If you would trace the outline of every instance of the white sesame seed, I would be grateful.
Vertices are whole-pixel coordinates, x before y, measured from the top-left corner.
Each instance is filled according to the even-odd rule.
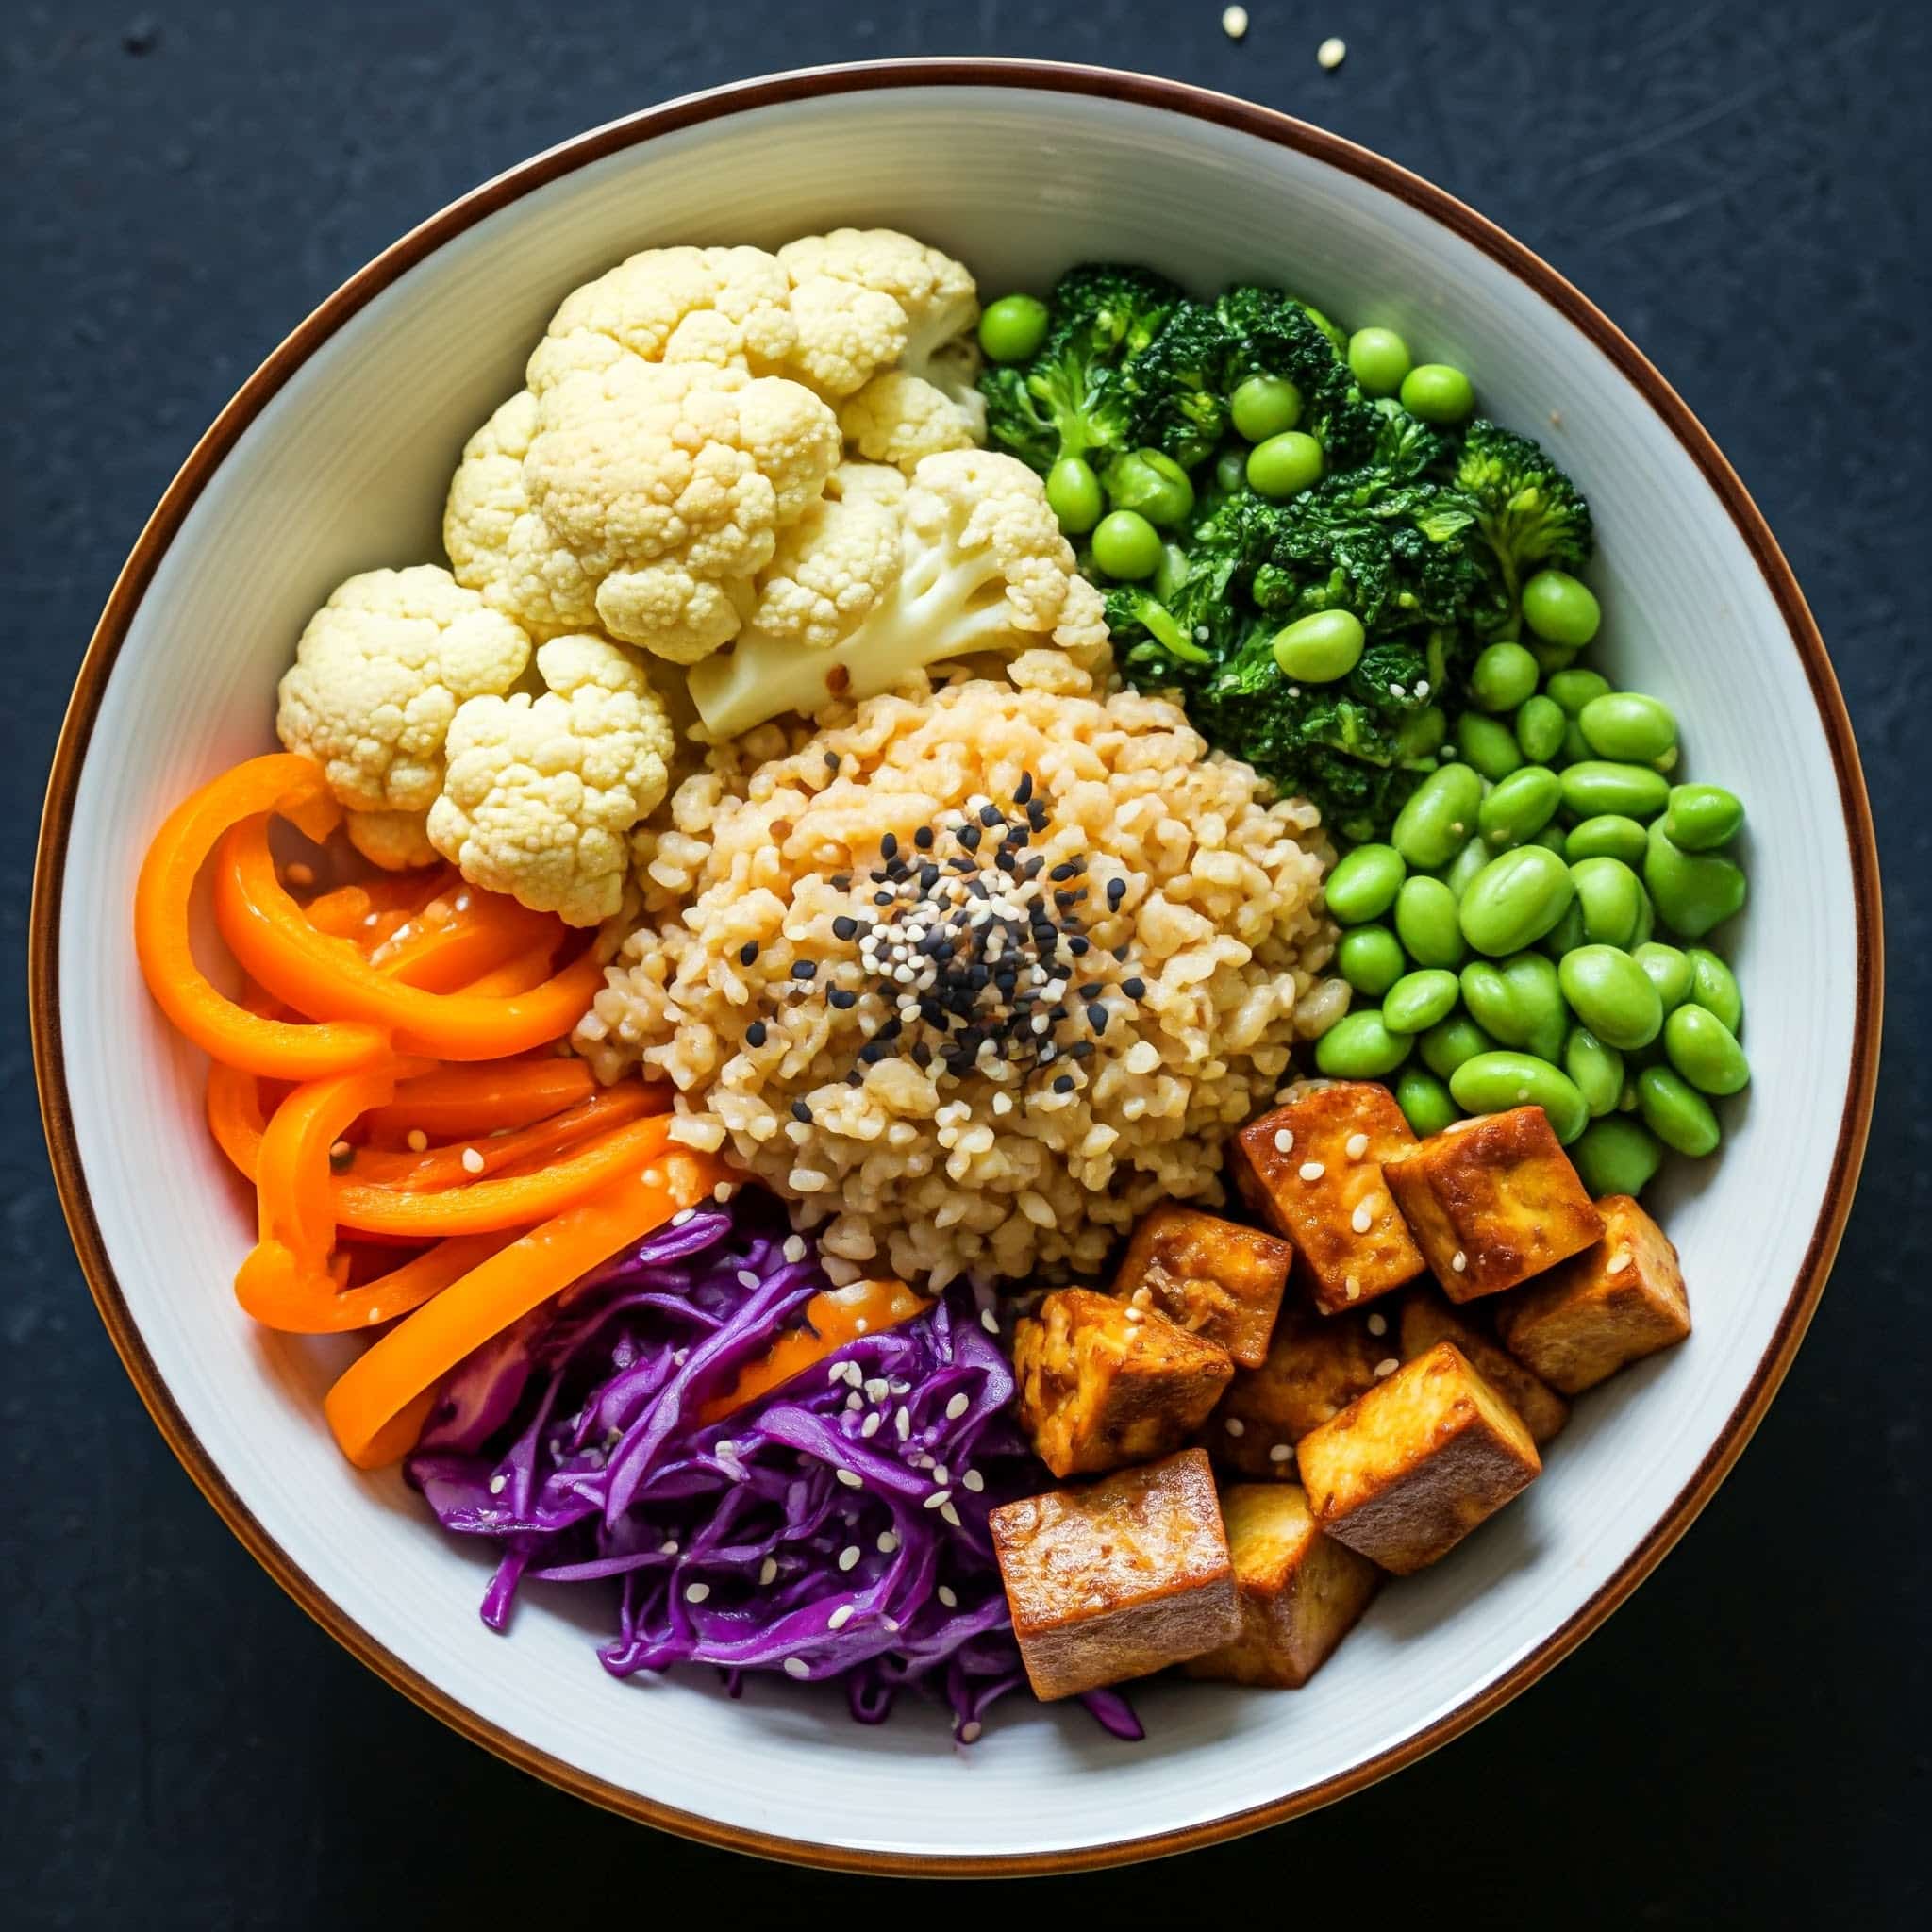
[[[362,923],[365,927],[374,927],[379,924],[380,914],[372,913],[364,918]]]
[[[715,1185],[712,1191],[712,1200],[719,1205],[727,1204],[732,1198],[736,1191],[735,1187],[731,1182],[721,1181]]]
[[[1238,1417],[1229,1417],[1224,1420],[1224,1430],[1230,1437],[1239,1438],[1244,1434],[1245,1424]]]
[[[775,1580],[778,1571],[778,1567],[775,1557],[768,1556],[761,1564],[758,1578],[759,1587],[767,1587]]]
[[[843,1407],[848,1412],[858,1413],[863,1407],[863,1399],[858,1392],[848,1393]]]
[[[688,1208],[677,1209],[671,1218],[670,1224],[673,1227],[685,1225],[694,1217],[695,1209]]]
[[[312,867],[304,862],[296,861],[289,864],[286,870],[286,878],[290,884],[305,888],[315,884],[315,874]]]
[[[1374,1374],[1377,1378],[1383,1378],[1392,1374],[1401,1365],[1398,1358],[1391,1357],[1383,1359],[1375,1366]]]
[[[978,1493],[984,1490],[984,1477],[977,1470],[968,1469],[962,1472],[960,1477],[961,1486],[971,1492]]]
[[[807,1252],[807,1243],[801,1236],[794,1234],[787,1238],[781,1249],[782,1257],[789,1263],[795,1263],[803,1259]]]
[[[330,1145],[330,1158],[337,1161],[346,1161],[352,1158],[355,1150],[350,1143],[342,1140],[339,1140]]]
[[[1369,1138],[1366,1133],[1357,1132],[1349,1137],[1345,1144],[1346,1155],[1352,1160],[1360,1160],[1369,1151]]]
[[[1415,695],[1419,698],[1426,698],[1432,687],[1427,679],[1419,679],[1412,688]]]
[[[1353,1274],[1344,1277],[1344,1294],[1346,1299],[1352,1302],[1359,1298],[1361,1291],[1361,1287],[1358,1277]]]
[[[1124,1312],[1124,1319],[1129,1325],[1137,1325],[1142,1321],[1144,1312],[1140,1306],[1129,1306]]]
[[[710,1586],[703,1582],[693,1582],[687,1585],[684,1593],[686,1601],[692,1604],[700,1604],[706,1601],[710,1593]]]
[[[1366,1203],[1357,1207],[1351,1215],[1351,1227],[1357,1235],[1366,1235],[1373,1224],[1374,1216]]]
[[[419,1153],[426,1151],[429,1143],[427,1134],[422,1129],[416,1128],[408,1131],[406,1137],[406,1143],[409,1151]]]
[[[466,1147],[460,1158],[462,1166],[465,1172],[473,1175],[483,1173],[486,1164],[484,1158],[480,1152],[473,1147]]]
[[[880,1554],[890,1556],[898,1550],[900,1543],[896,1534],[891,1531],[885,1531],[878,1534],[875,1546]]]
[[[1325,1172],[1324,1163],[1310,1161],[1302,1164],[1298,1171],[1300,1178],[1305,1182],[1312,1183],[1322,1178]]]
[[[896,1410],[894,1417],[894,1427],[900,1441],[904,1441],[909,1440],[910,1428],[910,1419],[908,1410],[903,1406]]]
[[[941,1585],[937,1587],[935,1594],[941,1605],[949,1608],[958,1607],[958,1595],[949,1586]]]
[[[885,1378],[876,1376],[864,1379],[863,1391],[868,1401],[881,1404],[887,1397],[889,1386]]]
[[[903,1396],[910,1392],[910,1383],[901,1378],[891,1378],[888,1385],[891,1393],[895,1396]]]
[[[1325,71],[1334,72],[1346,58],[1346,42],[1338,37],[1329,37],[1322,42],[1317,50],[1316,58],[1319,65]]]
[[[922,1507],[927,1509],[934,1509],[941,1507],[950,1500],[950,1490],[941,1489],[936,1491],[924,1499]]]
[[[680,1546],[677,1539],[672,1538],[664,1541],[659,1546],[659,1555],[674,1556],[678,1553]]]
[[[1294,1452],[1291,1444],[1279,1441],[1272,1445],[1268,1453],[1270,1462],[1276,1465],[1284,1464],[1291,1458]]]
[[[935,1460],[930,1463],[931,1477],[937,1487],[945,1487],[951,1482],[950,1473],[945,1465]]]
[[[965,1414],[971,1406],[970,1397],[962,1391],[954,1395],[948,1402],[944,1412],[947,1420],[958,1420]]]
[[[1467,1264],[1467,1258],[1465,1253],[1459,1249],[1452,1256],[1451,1266],[1453,1271],[1459,1274],[1465,1272]]]
[[[1239,42],[1245,36],[1249,26],[1249,17],[1247,9],[1243,6],[1230,5],[1224,9],[1221,22],[1224,32],[1228,39]]]
[[[841,1467],[835,1473],[840,1482],[850,1488],[858,1489],[863,1487],[862,1479],[856,1472]]]
[[[804,1679],[809,1676],[809,1665],[802,1658],[795,1657],[788,1657],[783,1661],[782,1667],[786,1674],[795,1679]]]
[[[508,1483],[508,1475],[499,1474],[492,1477],[489,1485],[490,1493],[493,1495],[502,1493]]]
[[[1632,1257],[1627,1250],[1617,1254],[1608,1260],[1605,1270],[1606,1275],[1614,1275],[1626,1270],[1631,1264]]]
[[[954,1505],[949,1500],[941,1506],[940,1512],[942,1519],[953,1528],[962,1528],[961,1521]]]
[[[834,1609],[827,1620],[828,1628],[835,1631],[842,1628],[854,1614],[854,1606],[844,1603]]]
[[[861,1438],[869,1439],[876,1433],[881,1424],[881,1414],[876,1410],[865,1416],[860,1427]]]
[[[848,1572],[859,1562],[861,1552],[857,1544],[847,1546],[841,1551],[837,1560],[839,1569],[842,1572]]]
[[[1371,1336],[1380,1337],[1386,1334],[1388,1330],[1387,1317],[1379,1312],[1371,1312],[1367,1318],[1366,1326]]]
[[[759,1277],[756,1272],[748,1269],[740,1269],[737,1274],[737,1278],[741,1286],[750,1289],[756,1289],[759,1283]]]
[[[1294,1144],[1294,1136],[1291,1130],[1281,1129],[1276,1131],[1274,1137],[1274,1144],[1276,1151],[1285,1156],[1291,1152]]]
[[[969,1721],[959,1727],[958,1734],[960,1741],[965,1744],[974,1743],[982,1734],[982,1724],[977,1721]]]
[[[896,1620],[889,1616],[882,1616],[881,1620],[882,1627],[890,1634],[896,1634],[901,1626]]]

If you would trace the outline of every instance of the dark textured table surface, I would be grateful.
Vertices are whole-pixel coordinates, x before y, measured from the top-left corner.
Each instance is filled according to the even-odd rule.
[[[1925,1417],[1932,1136],[1912,1096],[1925,1079],[1930,824],[1920,801],[1932,659],[1924,645],[1926,25],[1914,0],[1837,5],[1255,4],[1246,42],[1231,44],[1209,0],[886,6],[545,4],[13,4],[1,23],[7,491],[0,532],[13,695],[4,728],[5,1112],[0,1114],[1,1652],[6,1667],[0,1918],[30,1927],[513,1925],[651,1910],[696,1893],[741,1914],[785,1904],[924,1912],[937,1903],[694,1849],[585,1808],[464,1744],[338,1651],[235,1544],[146,1422],[89,1304],[45,1168],[21,1016],[30,851],[46,761],[80,652],[120,560],[191,441],[264,352],[345,274],[459,190],[588,124],[755,69],[897,53],[991,52],[1134,65],[1236,91],[1318,121],[1405,162],[1495,217],[1580,283],[1652,354],[1731,455],[1789,551],[1830,645],[1861,742],[1881,833],[1891,971],[1885,1076],[1861,1193],[1831,1290],[1785,1390],[1742,1464],[1675,1555],[1578,1656],[1465,1740],[1339,1808],[1192,1859],[1005,1895],[999,1910],[1199,1919],[1205,1895],[1239,1893],[1241,1916],[1698,1925],[1923,1923],[1927,1790]],[[1312,58],[1329,32],[1350,46],[1333,75]]]

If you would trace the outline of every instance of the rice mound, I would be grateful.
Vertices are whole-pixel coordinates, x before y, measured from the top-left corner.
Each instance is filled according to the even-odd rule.
[[[639,841],[643,920],[624,942],[575,1042],[607,1080],[637,1067],[676,1089],[674,1139],[728,1152],[776,1191],[843,1276],[887,1272],[936,1287],[962,1274],[1009,1280],[1093,1273],[1142,1211],[1164,1197],[1218,1203],[1224,1141],[1281,1084],[1295,1039],[1320,1033],[1346,1003],[1341,982],[1317,978],[1334,950],[1319,892],[1333,855],[1311,804],[1271,797],[1250,767],[1212,753],[1173,702],[1124,691],[1098,697],[974,678],[918,698],[876,696],[813,728],[773,724],[714,749]],[[852,922],[874,919],[884,840],[909,853],[920,828],[974,826],[981,810],[1016,794],[1041,801],[1026,857],[1085,861],[1079,908],[1092,950],[1069,977],[1096,969],[1141,987],[1093,1033],[1077,998],[1052,1036],[1091,1041],[1033,1067],[987,1050],[962,1069],[914,1060],[944,1037],[914,1021],[870,1062],[858,1058],[908,995],[862,965]]]

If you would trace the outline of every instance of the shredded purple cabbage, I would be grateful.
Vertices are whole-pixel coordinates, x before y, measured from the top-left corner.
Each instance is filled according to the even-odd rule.
[[[729,1208],[703,1209],[652,1236],[473,1355],[449,1376],[407,1472],[447,1530],[492,1539],[503,1554],[481,1607],[486,1624],[504,1629],[521,1580],[619,1583],[618,1633],[598,1654],[615,1676],[692,1662],[718,1665],[735,1692],[747,1671],[842,1681],[854,1718],[880,1723],[907,1685],[945,1698],[962,1742],[977,1737],[987,1707],[1024,1680],[986,1522],[992,1506],[1040,1490],[1047,1479],[1006,1414],[1015,1386],[1008,1362],[963,1287],[904,1324],[858,1339],[786,1385],[707,1426],[692,1419],[831,1285],[808,1244],[801,1259],[786,1259],[787,1228],[770,1197],[741,1188]],[[1124,1697],[1104,1691],[1083,1701],[1113,1735],[1137,1740],[1142,1731]]]

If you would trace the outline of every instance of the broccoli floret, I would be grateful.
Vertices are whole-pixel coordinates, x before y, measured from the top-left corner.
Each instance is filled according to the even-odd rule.
[[[1221,373],[1223,393],[1230,394],[1248,376],[1259,374],[1285,377],[1294,383],[1304,399],[1300,427],[1322,442],[1329,473],[1354,467],[1372,457],[1384,424],[1380,412],[1366,399],[1327,335],[1301,303],[1276,291],[1243,284],[1227,290],[1214,305],[1229,344]]]
[[[1215,307],[1190,300],[1176,305],[1151,343],[1128,367],[1125,377],[1137,440],[1191,469],[1216,446],[1227,429],[1229,386],[1224,378],[1232,344]]]
[[[1585,568],[1593,553],[1593,522],[1588,506],[1570,479],[1534,441],[1482,419],[1470,424],[1455,470],[1455,486],[1473,502],[1477,530],[1491,553],[1512,608],[1524,579],[1545,566],[1574,573]]]

